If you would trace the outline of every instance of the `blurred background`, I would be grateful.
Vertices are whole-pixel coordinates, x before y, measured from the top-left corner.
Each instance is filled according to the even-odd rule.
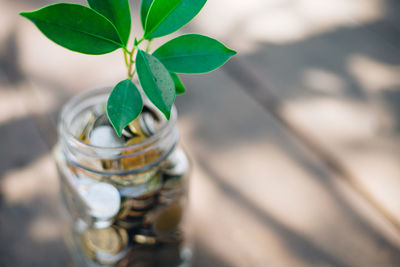
[[[182,76],[189,92],[177,98],[181,138],[194,163],[192,180],[190,217],[197,251],[196,266],[363,266],[400,266],[400,1],[391,0],[209,0],[203,11],[179,33],[199,32],[216,38],[239,52],[236,57],[219,70],[206,75]],[[65,224],[59,213],[58,180],[51,150],[57,139],[55,127],[61,106],[72,96],[89,89],[114,84],[124,77],[125,71],[121,52],[100,56],[89,56],[71,52],[50,42],[28,21],[18,16],[18,12],[33,10],[54,2],[47,0],[0,0],[0,266],[70,266],[71,262],[62,239]],[[137,14],[140,1],[130,1],[136,17],[133,30],[137,36],[142,33]],[[169,37],[156,41],[161,45]]]

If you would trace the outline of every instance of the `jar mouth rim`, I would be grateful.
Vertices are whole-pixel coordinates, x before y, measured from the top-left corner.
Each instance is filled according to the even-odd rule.
[[[59,127],[60,135],[64,135],[74,146],[78,147],[83,150],[94,150],[106,152],[123,152],[129,150],[133,150],[156,143],[158,139],[159,140],[170,133],[174,128],[176,123],[177,117],[177,113],[175,105],[172,107],[170,119],[164,123],[159,130],[145,140],[141,142],[126,146],[114,147],[105,147],[97,146],[90,144],[86,143],[75,136],[70,130],[69,126],[72,120],[78,115],[79,115],[79,111],[71,118],[68,117],[71,112],[74,108],[78,107],[81,102],[92,98],[99,97],[109,95],[113,87],[102,87],[88,90],[73,97],[65,104],[61,111],[59,119],[60,119]],[[149,105],[153,106],[146,97],[143,98],[144,102]]]

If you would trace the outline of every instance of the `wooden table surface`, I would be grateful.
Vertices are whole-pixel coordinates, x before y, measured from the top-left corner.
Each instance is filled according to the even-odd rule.
[[[400,266],[400,108],[400,3],[395,0],[295,0],[209,0],[201,14],[181,32],[198,32],[215,37],[239,52],[235,58],[218,71],[205,75],[182,77],[189,92],[177,98],[181,139],[194,164],[191,185],[190,225],[193,229],[196,246],[196,266],[289,266],[336,266],[385,267]],[[56,143],[55,125],[60,108],[71,96],[88,89],[115,83],[125,74],[121,53],[117,52],[103,56],[88,56],[70,52],[48,41],[28,22],[16,16],[19,11],[36,9],[54,1],[22,0],[0,0],[0,266],[71,266],[71,260],[61,239],[65,224],[59,214],[58,179],[50,149]],[[134,1],[133,9],[136,15],[138,3]],[[137,20],[132,28],[140,30]]]

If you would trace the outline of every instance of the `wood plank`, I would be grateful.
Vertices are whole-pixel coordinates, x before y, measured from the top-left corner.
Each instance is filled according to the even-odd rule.
[[[321,157],[325,163],[338,172],[340,177],[348,177],[349,184],[365,198],[398,228],[400,224],[400,188],[399,145],[398,140],[400,125],[398,108],[400,81],[399,23],[398,12],[400,5],[398,1],[297,1],[289,3],[277,0],[267,3],[255,0],[250,4],[220,0],[211,2],[192,28],[207,34],[214,32],[232,46],[238,49],[241,60],[247,70],[245,74],[238,71],[231,76],[237,79],[240,85],[280,121],[287,125]],[[234,5],[227,14],[219,14],[217,7]],[[224,23],[216,23],[223,15]]]
[[[206,77],[185,79],[189,90],[188,94],[177,100],[180,113],[180,127],[183,133],[184,142],[196,162],[192,188],[193,198],[193,218],[198,242],[216,253],[230,266],[320,266],[324,263],[328,266],[396,266],[399,241],[399,235],[372,209],[327,168],[321,165],[303,145],[292,138],[276,120],[268,114],[234,82],[218,71]],[[361,258],[356,255],[363,255],[367,258]]]
[[[34,116],[45,118],[47,115],[30,112],[26,105],[29,85],[25,84],[13,85],[1,83],[0,88],[1,101],[0,108],[1,112],[0,127],[0,266],[67,266],[71,262],[62,238],[62,234],[65,228],[64,220],[60,215],[59,209],[60,205],[59,198],[57,173],[48,149],[48,145],[39,131]],[[34,98],[29,98],[29,101],[34,101]]]
[[[353,29],[339,31],[285,46],[266,45],[264,49],[252,55],[247,55],[243,60],[263,86],[264,90],[271,90],[281,102],[278,113],[295,128],[308,135],[308,139],[320,145],[323,150],[329,152],[350,174],[367,194],[372,194],[377,201],[377,205],[384,207],[394,224],[399,225],[400,219],[400,197],[398,193],[400,189],[400,169],[397,163],[399,161],[398,124],[399,113],[397,107],[400,71],[400,54],[386,40],[377,38],[369,31]]]

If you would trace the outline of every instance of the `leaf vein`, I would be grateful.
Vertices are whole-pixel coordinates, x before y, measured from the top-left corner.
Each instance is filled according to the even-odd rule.
[[[81,29],[57,23],[53,23],[46,20],[42,20],[37,18],[34,19],[45,24],[52,26],[56,26],[80,33],[86,34],[90,36],[110,42],[120,47],[123,45],[113,40],[103,36],[88,32]]]
[[[151,31],[146,34],[146,38],[154,32],[164,21],[176,8],[183,0],[179,0],[181,1],[178,1],[175,5],[171,6],[171,8],[159,21],[154,27],[152,27]],[[147,18],[146,20],[146,25],[147,23]],[[151,10],[150,8],[149,13]]]

